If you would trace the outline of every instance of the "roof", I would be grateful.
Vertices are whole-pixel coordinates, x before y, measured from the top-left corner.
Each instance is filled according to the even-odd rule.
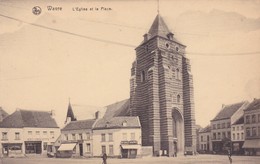
[[[1,107],[0,108],[0,115],[1,119],[2,119],[6,118],[9,114]]]
[[[199,133],[203,133],[210,132],[211,131],[211,127],[212,126],[208,125],[204,128],[200,129]]]
[[[161,16],[162,15],[158,14],[153,22],[151,27],[150,28],[148,33],[150,36],[150,38],[153,38],[154,36],[158,36],[168,39],[167,35],[170,33],[172,34],[168,27],[167,26],[165,22]],[[174,38],[172,40],[176,42],[182,44],[179,41]]]
[[[224,108],[218,113],[216,117],[212,120],[210,121],[214,121],[218,120],[231,118],[232,115],[241,107],[242,107],[242,105],[246,102],[241,102],[237,103],[224,106]]]
[[[130,100],[128,99],[124,100],[123,100],[109,105],[105,107],[106,109],[106,111],[104,115],[104,118],[109,119],[113,117],[124,116],[130,116]]]
[[[244,124],[244,116],[242,115],[239,119],[235,121],[232,125]]]
[[[67,124],[63,129],[60,130],[62,131],[75,130],[88,129],[92,129],[92,127],[96,120],[94,119],[88,119],[86,120],[72,121]]]
[[[121,116],[123,117],[114,117],[110,119],[103,118],[98,120],[97,121],[94,126],[93,129],[106,129],[123,128],[141,128],[140,121],[139,123],[139,118],[135,116],[136,117],[130,117],[124,116],[126,117]]]
[[[77,120],[75,116],[74,115],[70,102],[69,103],[66,117],[66,123],[68,121],[67,118],[70,117],[71,119],[71,121],[76,121]]]
[[[255,110],[260,109],[260,99],[254,99],[245,110],[246,111]]]
[[[0,127],[3,128],[17,128],[30,127],[49,128],[58,128],[57,124],[54,118],[52,118],[51,113],[52,112],[41,111],[23,110],[19,109],[21,110],[16,110],[15,112],[8,116],[0,123]]]

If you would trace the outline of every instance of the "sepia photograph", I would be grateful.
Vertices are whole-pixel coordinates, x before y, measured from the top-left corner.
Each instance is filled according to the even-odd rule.
[[[194,163],[245,164],[257,164],[260,159],[260,0],[108,0],[0,0],[0,164],[121,164]]]

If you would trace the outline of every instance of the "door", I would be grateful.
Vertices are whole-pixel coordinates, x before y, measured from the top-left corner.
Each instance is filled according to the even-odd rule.
[[[79,144],[80,156],[83,156],[83,145],[81,144]]]

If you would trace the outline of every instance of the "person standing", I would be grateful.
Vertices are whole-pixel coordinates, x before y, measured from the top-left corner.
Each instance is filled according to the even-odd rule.
[[[228,150],[228,156],[230,163],[231,164],[232,164],[231,152],[232,151]]]
[[[104,152],[102,157],[103,161],[103,164],[107,164],[107,154],[105,153]]]

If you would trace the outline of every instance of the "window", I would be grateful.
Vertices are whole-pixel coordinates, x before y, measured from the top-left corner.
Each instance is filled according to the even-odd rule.
[[[218,132],[218,139],[221,139],[221,134],[222,133]]]
[[[101,142],[105,142],[106,141],[105,136],[105,134],[101,134]]]
[[[79,136],[79,140],[82,140],[83,138],[83,136],[80,132]]]
[[[127,133],[123,133],[122,136],[123,134],[123,140],[126,141],[127,141]]]
[[[109,141],[113,141],[113,133],[109,133]]]
[[[216,124],[213,124],[213,129],[216,129]]]
[[[244,138],[244,133],[242,131],[241,136],[242,141]]]
[[[135,140],[135,133],[131,133],[131,140]]]
[[[68,135],[66,134],[64,134],[64,138],[65,140],[69,140],[68,137]]]
[[[20,133],[19,132],[15,132],[15,140],[20,140]]]
[[[91,152],[91,150],[90,143],[87,143],[86,146],[87,146],[86,151],[87,152]]]
[[[36,135],[40,135],[40,131],[36,131]]]
[[[249,124],[250,122],[250,116],[248,114],[246,117],[246,123]]]
[[[237,132],[239,130],[239,126],[237,126]]]
[[[245,127],[241,126],[241,130],[245,129],[243,128]]]
[[[86,133],[86,137],[87,135],[86,139],[89,140],[90,140],[90,133]]]
[[[32,131],[28,131],[28,135],[32,135]]]
[[[54,131],[50,131],[50,134],[51,138],[54,138]]]
[[[216,137],[216,133],[213,133],[213,138],[215,141]]]
[[[226,133],[224,132],[222,132],[222,137],[223,139],[226,138]]]
[[[220,129],[220,124],[217,124],[217,129]]]
[[[238,132],[237,134],[237,140],[241,139],[240,138],[240,134]]]
[[[142,71],[141,74],[141,82],[145,82],[146,78],[145,77],[145,71]]]
[[[113,145],[109,145],[109,155],[113,155],[114,154],[113,149]]]
[[[122,126],[126,127],[127,125],[127,121],[124,121],[122,124]]]
[[[253,127],[252,130],[252,136],[256,136],[257,135],[256,128],[257,127]]]
[[[248,138],[251,134],[250,133],[250,128],[246,128],[246,135]]]
[[[46,150],[47,150],[47,142],[43,142],[43,149]]]
[[[47,135],[47,131],[43,131],[43,135]]]
[[[207,135],[207,140],[209,143],[209,135]]]
[[[232,130],[235,131],[235,127],[233,127]]]
[[[106,153],[106,146],[102,145],[102,154],[105,153]]]
[[[76,134],[72,134],[72,140],[76,140]]]
[[[178,68],[176,70],[176,79],[178,79],[179,81],[180,77],[180,72]]]
[[[223,128],[227,127],[225,125],[227,124],[223,123],[222,124],[222,128]]]
[[[180,103],[180,97],[181,99],[180,95],[177,95],[177,103]]]
[[[255,123],[256,121],[256,115],[252,115],[252,123]]]
[[[235,140],[235,133],[233,133],[233,140]]]
[[[2,132],[2,140],[8,140],[7,133],[8,132]]]
[[[228,131],[228,138],[231,139],[231,133],[232,132]]]
[[[203,144],[201,144],[201,150],[203,150]]]
[[[201,143],[203,140],[203,136],[201,136]]]

